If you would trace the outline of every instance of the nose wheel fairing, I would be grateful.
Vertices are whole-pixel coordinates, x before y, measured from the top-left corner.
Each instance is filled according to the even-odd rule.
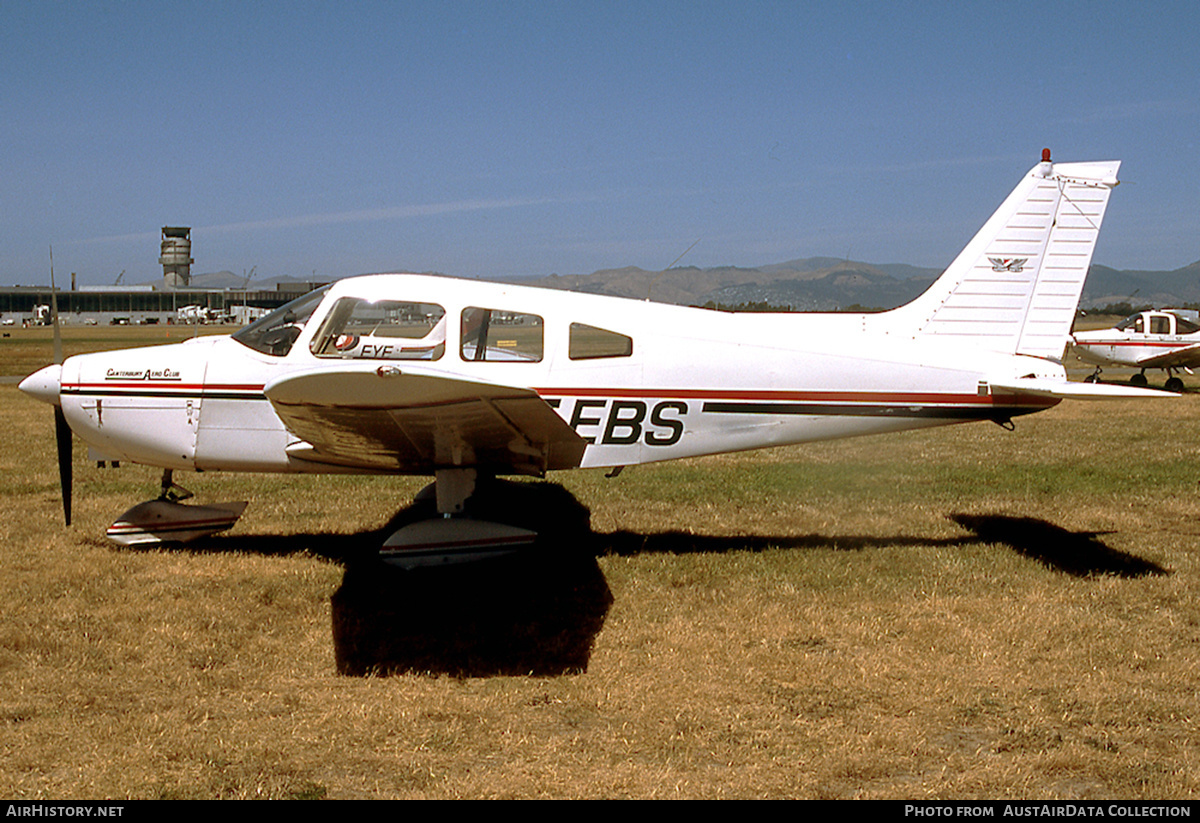
[[[395,531],[384,543],[380,551],[380,560],[406,569],[468,562],[512,553],[535,543],[537,532],[503,524],[458,517],[445,517],[440,519],[418,521]]]
[[[160,498],[138,504],[125,512],[107,529],[106,535],[116,543],[126,546],[144,546],[187,542],[232,528],[248,505],[246,501],[217,503],[205,506],[180,502],[193,497],[192,492],[173,482],[173,471],[168,469],[163,472]]]
[[[157,499],[138,504],[125,512],[107,529],[107,536],[116,543],[126,546],[140,546],[187,542],[232,528],[248,504],[244,502],[219,503],[206,506],[179,503],[168,499]]]

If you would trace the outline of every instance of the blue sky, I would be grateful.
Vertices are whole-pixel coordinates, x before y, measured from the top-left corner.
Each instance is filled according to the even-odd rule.
[[[1174,269],[1200,259],[1200,76],[1196,61],[1200,3],[1115,3],[498,2],[0,2],[0,284],[46,283],[50,245],[60,277],[74,270],[84,285],[155,280],[161,226],[192,225],[194,270],[323,277],[404,269],[486,277],[579,273],[626,265],[660,269],[697,241],[680,264],[751,266],[816,255],[930,266],[946,266],[1048,145],[1057,161],[1122,159],[1122,182],[1111,202],[1095,261],[1119,268]]]

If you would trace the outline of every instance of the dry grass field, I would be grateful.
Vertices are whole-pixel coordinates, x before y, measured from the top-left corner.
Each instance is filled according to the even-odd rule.
[[[1122,798],[1197,799],[1200,788],[1200,393],[1155,402],[1071,403],[1017,421],[1013,433],[989,423],[630,469],[616,479],[581,471],[509,490],[530,517],[557,514],[541,556],[423,572],[387,572],[370,563],[368,547],[423,483],[419,479],[177,475],[203,501],[249,499],[248,513],[232,532],[183,549],[130,551],[106,542],[103,529],[120,511],[157,492],[157,472],[134,466],[98,471],[76,450],[75,525],[62,527],[49,410],[5,384],[0,387],[0,536],[0,796],[12,798]],[[48,360],[48,345],[29,362],[28,371]]]

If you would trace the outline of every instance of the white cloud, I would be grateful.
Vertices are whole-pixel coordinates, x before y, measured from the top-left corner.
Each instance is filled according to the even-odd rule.
[[[281,217],[262,220],[192,227],[193,231],[212,234],[300,228],[324,225],[400,220],[467,212],[506,209],[549,204],[580,202],[586,198],[533,197],[529,198],[483,199],[389,207],[374,209]],[[143,232],[133,234],[102,236],[79,241],[83,243],[105,243],[154,241],[160,238],[158,233]]]

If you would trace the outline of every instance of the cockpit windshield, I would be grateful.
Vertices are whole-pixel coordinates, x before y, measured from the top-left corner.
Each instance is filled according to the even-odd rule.
[[[331,286],[325,286],[288,303],[231,335],[233,339],[257,351],[270,355],[281,357],[287,355],[308,320]]]
[[[1119,330],[1133,330],[1139,332],[1144,331],[1144,316],[1140,313],[1128,317],[1121,321],[1115,328]]]

